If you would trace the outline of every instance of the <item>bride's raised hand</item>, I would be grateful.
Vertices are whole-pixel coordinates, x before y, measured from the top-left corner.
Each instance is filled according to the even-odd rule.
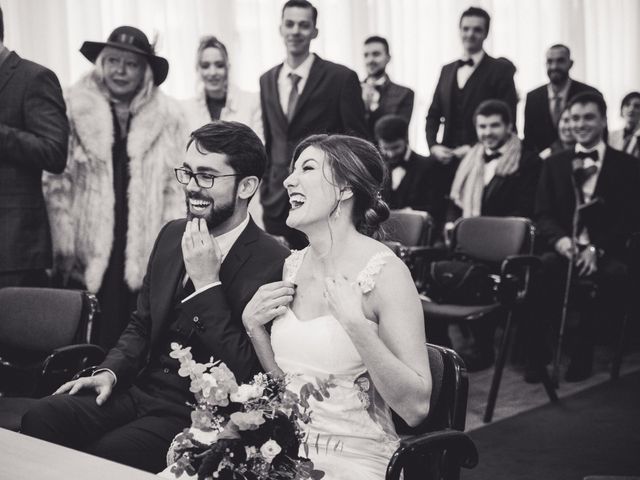
[[[287,306],[292,302],[295,291],[295,286],[292,282],[286,281],[279,281],[261,286],[256,292],[245,308],[242,315],[243,323],[249,334],[254,328],[261,327],[286,311]]]
[[[350,282],[346,277],[342,276],[336,277],[326,277],[324,294],[331,312],[345,327],[363,322],[365,318],[362,306],[362,291],[358,284]]]

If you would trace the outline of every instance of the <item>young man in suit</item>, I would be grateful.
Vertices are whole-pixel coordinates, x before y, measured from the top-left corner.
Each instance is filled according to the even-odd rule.
[[[448,166],[448,187],[450,186],[458,164],[477,140],[473,119],[473,114],[480,103],[488,99],[500,99],[507,103],[512,118],[516,119],[517,94],[513,78],[516,68],[509,60],[502,58],[497,59],[490,56],[483,50],[483,44],[489,34],[490,16],[486,11],[480,8],[472,7],[463,12],[459,24],[460,35],[464,51],[462,58],[444,66],[441,72],[426,119],[426,138],[432,156],[444,164]],[[437,141],[438,131],[444,122],[444,130],[441,143]]]
[[[558,153],[544,162],[536,199],[536,214],[538,228],[547,251],[542,255],[544,302],[537,302],[544,307],[538,316],[538,335],[528,337],[532,343],[543,346],[545,319],[559,317],[569,260],[574,262],[573,275],[577,278],[587,277],[597,282],[600,305],[608,310],[602,318],[613,319],[622,314],[630,295],[626,245],[632,233],[640,231],[640,172],[638,159],[605,145],[603,135],[607,124],[605,100],[598,93],[584,92],[569,100],[572,130],[577,143],[575,149]],[[581,314],[581,322],[575,333],[570,351],[571,361],[566,374],[566,381],[579,381],[591,375],[595,337],[593,311]],[[577,228],[574,232],[574,215],[579,205]]]
[[[392,82],[386,72],[386,67],[391,59],[388,42],[385,38],[378,36],[371,36],[364,41],[364,59],[367,72],[367,76],[361,84],[363,93],[363,100],[365,104],[367,124],[370,130],[370,137],[374,139],[374,128],[378,120],[385,115],[394,114],[403,118],[407,125],[410,123],[414,104],[414,93],[411,89]]]
[[[247,213],[248,203],[256,191],[266,163],[266,155],[260,139],[248,126],[235,122],[218,121],[208,124],[193,132],[184,164],[176,170],[176,178],[184,187],[188,218],[169,222],[160,232],[150,257],[137,308],[117,344],[90,376],[66,383],[54,395],[40,400],[22,419],[23,433],[152,472],[164,469],[166,452],[173,437],[190,424],[190,409],[185,403],[195,401],[189,390],[189,379],[178,375],[179,362],[170,356],[172,341],[190,347],[195,361],[203,363],[212,357],[225,363],[233,372],[238,382],[247,381],[260,367],[242,323],[241,315],[247,303],[261,285],[279,280],[288,250],[258,228]],[[293,294],[293,284],[282,282],[281,291]]]
[[[453,221],[459,217],[490,216],[508,216],[533,217],[535,196],[542,161],[536,154],[524,150],[518,137],[513,131],[513,121],[509,107],[505,102],[498,100],[487,100],[481,103],[474,114],[474,120],[478,141],[464,157],[457,170],[450,193],[451,202],[447,214],[447,229],[453,228]],[[493,344],[493,335],[495,328],[485,324],[472,327],[476,343],[469,352],[462,352],[469,371],[479,370],[489,367],[493,362],[494,357]]]
[[[0,288],[10,286],[45,286],[47,282],[45,269],[52,266],[52,250],[49,224],[43,196],[41,179],[43,170],[60,174],[66,165],[69,128],[61,88],[55,74],[44,67],[24,59],[4,46],[4,32],[3,13],[0,7],[0,206]]]
[[[356,73],[345,67],[325,60],[310,52],[311,41],[318,36],[316,8],[306,0],[288,0],[283,7],[280,30],[286,49],[286,61],[274,67],[260,77],[260,93],[268,164],[260,192],[265,230],[274,235],[284,237],[293,248],[300,248],[307,244],[302,234],[286,226],[289,202],[283,182],[288,175],[293,152],[298,143],[311,134],[326,133],[337,133],[367,137],[367,132],[360,84]]]
[[[391,209],[398,209],[409,208],[428,212],[434,220],[434,232],[441,231],[443,223],[446,194],[442,183],[443,166],[434,159],[417,154],[410,147],[408,137],[408,122],[399,115],[385,115],[376,122],[375,129],[375,137],[380,151],[388,167],[389,174],[384,191],[384,197]]]
[[[577,81],[570,78],[569,73],[573,65],[569,48],[561,44],[551,46],[546,54],[546,64],[547,72],[550,82],[535,89],[527,94],[525,108],[524,141],[527,148],[539,153],[551,145],[558,137],[557,129],[560,116],[571,98],[577,94],[586,91],[599,92],[593,87]]]

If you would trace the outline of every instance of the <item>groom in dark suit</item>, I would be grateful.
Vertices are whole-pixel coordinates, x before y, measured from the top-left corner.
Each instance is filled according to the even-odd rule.
[[[513,77],[517,68],[506,58],[492,58],[483,49],[483,44],[488,35],[490,26],[490,16],[484,9],[472,7],[462,13],[459,24],[459,30],[464,50],[462,58],[443,66],[426,119],[426,137],[431,156],[448,166],[448,189],[451,184],[457,167],[460,161],[477,141],[473,118],[476,109],[484,100],[495,99],[504,101],[509,107],[511,118],[516,118],[517,94]],[[436,140],[441,124],[445,124],[441,143]]]
[[[45,269],[52,266],[50,229],[42,191],[41,179],[43,170],[59,174],[65,169],[69,130],[61,88],[55,74],[46,68],[22,58],[4,46],[4,31],[3,14],[0,7],[0,288],[8,286],[44,286],[47,281]]]
[[[596,282],[599,288],[598,297],[607,308],[605,317],[610,321],[623,311],[630,294],[626,244],[632,233],[640,231],[640,171],[638,159],[607,146],[602,137],[607,124],[605,101],[598,93],[584,92],[569,100],[571,128],[577,143],[574,150],[563,151],[547,159],[544,163],[538,187],[536,202],[537,225],[547,251],[543,254],[544,300],[538,304],[548,309],[537,316],[537,336],[529,335],[527,340],[541,346],[544,340],[543,321],[551,316],[558,317],[560,312],[568,262],[573,259],[574,278],[587,277]],[[571,361],[566,376],[567,381],[579,381],[591,376],[595,336],[592,312],[584,312],[570,349]],[[578,205],[584,206],[578,215],[577,230],[573,228],[574,212]],[[541,355],[540,364],[545,361]]]
[[[367,137],[364,106],[360,84],[356,73],[344,66],[327,61],[310,52],[310,43],[318,36],[316,8],[306,0],[290,0],[283,6],[280,33],[284,40],[287,54],[285,62],[274,67],[260,77],[260,94],[268,162],[267,168],[260,192],[265,228],[271,234],[284,237],[292,247],[299,248],[307,244],[302,234],[286,226],[289,204],[283,181],[288,175],[293,152],[298,143],[309,135],[324,133],[339,133]]]
[[[189,390],[189,379],[178,375],[179,362],[169,356],[171,342],[177,342],[190,347],[195,361],[205,363],[211,357],[227,364],[239,382],[247,381],[259,368],[257,358],[242,324],[241,315],[246,304],[261,285],[279,280],[288,250],[258,228],[247,213],[248,202],[256,191],[266,163],[266,156],[261,141],[250,128],[240,123],[219,121],[204,126],[192,133],[185,162],[176,172],[176,178],[184,187],[188,212],[187,219],[171,221],[160,232],[150,257],[137,308],[117,344],[91,375],[66,383],[52,396],[42,399],[22,418],[23,433],[155,473],[165,468],[165,456],[172,438],[190,424],[190,409],[185,402],[195,402]]]

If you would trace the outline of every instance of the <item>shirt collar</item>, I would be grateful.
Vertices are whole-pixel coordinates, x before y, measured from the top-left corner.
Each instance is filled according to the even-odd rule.
[[[283,63],[282,74],[283,78],[287,78],[290,73],[294,73],[304,79],[306,80],[309,76],[311,68],[315,59],[315,54],[310,53],[308,57],[298,66],[294,69],[290,67],[286,61]]]
[[[548,96],[550,99],[555,97],[557,96],[563,99],[568,100],[568,92],[570,88],[571,84],[571,79],[569,78],[566,83],[564,87],[559,91],[557,93],[553,90],[552,85],[551,83],[547,84]]]
[[[384,86],[389,80],[388,74],[384,74],[384,75],[377,79],[375,79],[372,77],[367,77],[365,81],[368,84],[372,86]]]
[[[10,55],[10,51],[3,45],[4,46],[0,46],[0,67],[4,63],[9,56]]]
[[[483,58],[485,54],[484,50],[481,49],[481,50],[469,56],[466,52],[463,54],[462,58],[463,60],[472,59],[474,64],[473,63],[473,68],[477,67],[477,66],[481,61]]]
[[[222,260],[226,257],[233,246],[239,237],[245,229],[249,223],[250,216],[247,214],[245,219],[236,227],[229,231],[216,237],[215,238],[218,244],[222,254]]]
[[[575,148],[575,152],[588,152],[597,151],[600,160],[604,159],[604,157],[606,150],[606,146],[605,142],[602,140],[593,148],[587,149],[580,144],[576,144]]]

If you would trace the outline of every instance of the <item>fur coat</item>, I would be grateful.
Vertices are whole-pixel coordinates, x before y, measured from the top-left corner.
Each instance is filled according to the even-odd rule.
[[[60,175],[45,174],[43,183],[52,232],[54,259],[57,269],[82,281],[90,292],[98,292],[111,255],[115,219],[112,153],[114,137],[113,119],[109,103],[89,73],[65,92],[70,129],[67,169]],[[130,177],[127,195],[128,200],[127,241],[125,255],[125,282],[134,291],[140,289],[150,253],[159,230],[169,220],[185,216],[184,195],[181,187],[175,179],[173,168],[182,164],[186,144],[184,120],[178,103],[156,89],[149,100],[131,118],[127,141]]]

